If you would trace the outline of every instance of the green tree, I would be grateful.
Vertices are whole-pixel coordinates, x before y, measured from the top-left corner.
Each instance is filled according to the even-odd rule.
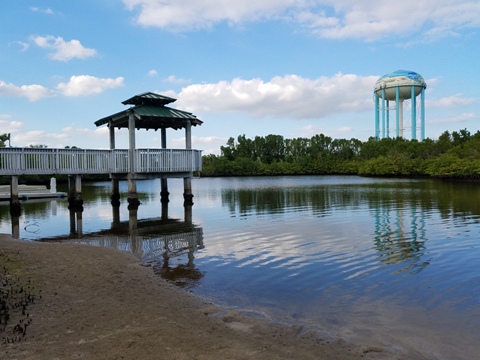
[[[5,147],[6,145],[6,141],[8,141],[10,147],[10,138],[11,134],[10,133],[6,133],[1,135],[0,136],[0,147]]]

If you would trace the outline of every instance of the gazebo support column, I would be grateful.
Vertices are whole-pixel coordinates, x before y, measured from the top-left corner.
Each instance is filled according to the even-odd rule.
[[[133,111],[128,111],[129,119],[128,118],[129,140],[129,172],[127,176],[128,186],[128,208],[131,209],[137,208],[140,204],[138,197],[136,186],[135,173],[135,115]]]
[[[21,208],[19,199],[18,184],[18,176],[13,176],[11,177],[10,190],[10,214],[13,216],[19,216],[21,212]]]

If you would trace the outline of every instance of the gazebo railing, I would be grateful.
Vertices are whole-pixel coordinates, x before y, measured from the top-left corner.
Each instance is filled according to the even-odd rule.
[[[107,150],[77,149],[20,148],[9,148],[0,148],[0,175],[22,175],[59,174],[93,174],[126,173],[130,172],[129,151],[121,149]],[[171,173],[201,171],[202,165],[201,150],[171,149],[135,149],[134,154],[134,173]]]

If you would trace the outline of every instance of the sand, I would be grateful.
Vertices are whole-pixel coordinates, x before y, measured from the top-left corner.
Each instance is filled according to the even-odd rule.
[[[395,349],[364,344],[349,344],[341,339],[326,339],[299,326],[289,326],[247,316],[233,309],[216,306],[179,288],[156,276],[150,268],[142,266],[140,259],[131,254],[112,249],[75,244],[30,242],[12,239],[9,235],[0,235],[0,272],[10,285],[3,285],[4,292],[13,283],[19,292],[17,299],[28,294],[30,299],[15,309],[10,309],[10,320],[4,330],[0,324],[0,359],[334,359],[407,359],[418,358]]]

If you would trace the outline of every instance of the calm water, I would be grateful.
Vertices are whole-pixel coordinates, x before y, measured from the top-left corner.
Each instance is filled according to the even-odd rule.
[[[81,214],[70,213],[65,200],[25,202],[20,219],[11,219],[6,203],[0,204],[0,232],[18,234],[19,238],[32,240],[66,238],[72,241],[114,247],[133,252],[151,264],[156,273],[201,296],[206,297],[217,303],[235,307],[249,314],[317,330],[324,336],[341,336],[351,341],[369,341],[423,354],[427,358],[450,359],[476,359],[480,347],[480,185],[421,180],[375,179],[355,177],[311,177],[220,178],[202,178],[192,180],[195,204],[191,210],[183,208],[183,181],[169,180],[170,202],[167,208],[161,206],[159,180],[137,183],[141,204],[137,212],[128,212],[125,199],[117,212],[110,206],[110,182],[101,182],[83,185],[84,210]]]

